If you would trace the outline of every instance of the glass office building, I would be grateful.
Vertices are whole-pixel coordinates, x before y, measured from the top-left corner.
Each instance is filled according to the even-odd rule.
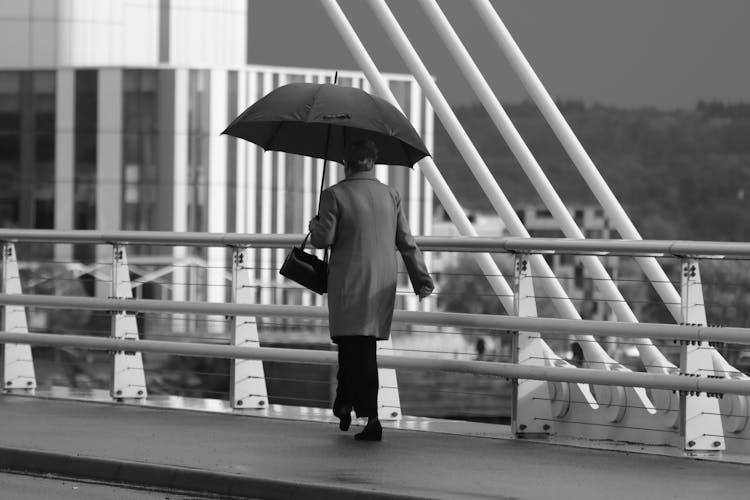
[[[247,31],[253,3],[241,0],[0,0],[0,29],[4,45],[0,57],[0,226],[26,228],[188,231],[255,233],[302,233],[315,212],[322,162],[292,155],[266,152],[247,142],[220,135],[225,126],[247,106],[276,87],[295,81],[318,82],[330,81],[335,70],[248,65],[247,60]],[[431,234],[432,190],[418,169],[378,166],[378,177],[401,191],[414,234]],[[253,256],[262,302],[313,303],[321,299],[286,288],[276,272],[286,251],[258,249]],[[385,78],[408,116],[432,150],[432,111],[412,76],[386,73]],[[95,255],[91,247],[58,245],[54,250],[35,249],[38,258],[85,262],[110,255]],[[226,267],[230,258],[226,249],[214,248],[205,250],[161,249],[177,260],[194,251],[208,269]],[[339,71],[339,84],[367,88],[367,81],[360,72]],[[206,300],[226,300],[226,287],[207,287]],[[158,251],[146,246],[129,249],[131,255],[147,256]],[[332,167],[328,183],[336,182],[343,173]],[[225,279],[206,270],[208,283]],[[185,299],[175,287],[172,299]]]

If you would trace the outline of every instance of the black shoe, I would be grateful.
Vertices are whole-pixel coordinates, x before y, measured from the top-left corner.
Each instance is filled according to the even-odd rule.
[[[355,440],[366,441],[382,441],[382,428],[381,424],[378,419],[373,422],[369,422],[362,431],[354,436]]]
[[[335,416],[339,418],[339,427],[341,431],[346,431],[349,429],[352,419],[351,415],[352,407],[345,407],[343,408],[338,408],[333,412]]]
[[[339,423],[339,427],[341,431],[348,431],[349,428],[352,420],[351,413],[347,413],[345,414],[339,415],[340,422]]]

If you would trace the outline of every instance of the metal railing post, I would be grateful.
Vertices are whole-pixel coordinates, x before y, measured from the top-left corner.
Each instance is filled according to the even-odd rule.
[[[725,450],[726,447],[718,399],[705,393],[680,391],[681,430],[682,446],[686,452],[704,452]],[[686,258],[682,260],[681,273],[681,305],[682,323],[703,326],[707,324],[698,259]],[[682,341],[680,360],[681,374],[691,377],[715,377],[712,353],[713,349],[707,342],[695,341]]]
[[[230,400],[233,408],[253,408],[258,409],[267,407],[268,403],[267,389],[262,361],[255,360],[232,359],[230,367]],[[248,265],[248,252],[247,248],[233,247],[232,300],[234,304],[248,304],[255,303],[255,289],[251,286]],[[242,316],[236,315],[231,323],[232,333],[232,345],[247,347],[260,347],[256,318],[252,316]]]
[[[8,392],[16,392],[33,393],[37,387],[33,359],[30,346],[22,344],[6,344],[3,351],[2,376],[3,383],[2,388]],[[22,294],[18,265],[14,243],[4,242],[2,248],[3,269],[2,274],[2,291],[6,294]],[[4,305],[3,310],[3,316],[2,325],[3,331],[21,333],[28,333],[28,327],[25,307],[18,305]]]
[[[379,385],[378,398],[378,417],[382,420],[398,420],[402,415],[396,370],[389,368],[378,368]],[[393,352],[392,339],[385,341],[377,341],[377,347],[378,355],[385,354],[390,354]]]
[[[512,379],[512,401],[511,424],[513,433],[517,436],[545,435],[553,433],[552,423],[551,392],[563,398],[555,405],[558,409],[556,417],[564,415],[569,407],[570,389],[567,383],[549,383],[533,380]],[[515,257],[514,294],[514,315],[521,317],[537,317],[536,299],[527,254],[519,253]],[[512,331],[512,363],[535,366],[546,366],[545,345],[539,332],[521,331]],[[567,400],[563,397],[567,393]]]
[[[139,336],[137,322],[135,314],[129,311],[114,311],[111,326],[111,338],[133,341],[133,350],[125,350],[115,351],[113,355],[113,368],[110,392],[112,398],[119,400],[124,399],[146,399],[147,391],[141,353],[137,351],[137,343]],[[133,297],[128,264],[125,249],[121,244],[113,244],[112,279],[111,290],[112,298],[121,299],[132,299]]]

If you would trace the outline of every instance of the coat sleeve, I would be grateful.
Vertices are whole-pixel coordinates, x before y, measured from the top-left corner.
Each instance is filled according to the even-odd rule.
[[[396,247],[401,254],[407,270],[414,292],[418,294],[423,287],[429,288],[431,292],[434,288],[433,281],[425,264],[422,253],[416,244],[401,206],[401,199],[397,192],[395,196],[396,200],[397,223],[396,236]]]
[[[328,189],[321,192],[320,210],[317,217],[310,221],[311,244],[317,248],[326,248],[331,246],[335,243],[336,237],[336,231],[339,214],[339,209],[335,195]]]

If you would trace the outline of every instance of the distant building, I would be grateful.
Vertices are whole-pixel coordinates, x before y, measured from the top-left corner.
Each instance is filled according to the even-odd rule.
[[[243,141],[219,135],[226,125],[250,104],[273,89],[290,82],[330,82],[335,70],[248,65],[247,61],[248,23],[253,3],[242,0],[35,0],[0,2],[0,28],[4,45],[0,55],[0,210],[1,227],[72,229],[192,231],[255,233],[303,233],[316,208],[322,161],[277,153],[267,153]],[[221,302],[228,297],[224,270],[232,257],[226,249],[191,250],[142,247],[129,249],[131,260],[176,261],[199,258],[207,272],[196,279],[209,283],[201,298]],[[379,177],[401,191],[414,234],[431,234],[432,190],[418,169],[378,166]],[[320,303],[320,297],[291,286],[277,274],[286,250],[255,250],[254,274],[261,302]],[[389,74],[385,77],[403,109],[432,151],[433,114],[412,76]],[[54,260],[88,262],[111,258],[106,247],[96,256],[92,246],[56,246]],[[367,88],[367,83],[360,72],[339,71],[339,84]],[[30,248],[40,260],[53,258],[52,249]],[[172,299],[187,299],[184,287],[174,286]],[[329,183],[335,183],[343,174],[335,167],[330,169]],[[174,275],[176,284],[187,281],[179,268]]]
[[[467,212],[466,215],[479,236],[490,237],[498,237],[507,236],[506,228],[501,218],[495,214],[491,214],[479,212]],[[461,234],[449,217],[447,213],[443,208],[438,206],[435,210],[435,217],[432,226],[432,232],[434,236],[460,236]],[[433,252],[432,256],[433,260],[432,264],[434,271],[440,273],[458,265],[460,259],[466,255],[458,252]]]
[[[567,254],[543,255],[576,307],[585,319],[612,319],[612,311],[600,297],[591,278],[587,277],[580,257]],[[610,228],[609,220],[600,206],[569,206],[570,213],[587,238],[606,239],[619,237],[614,229]],[[560,238],[565,237],[548,209],[542,207],[530,205],[517,208],[516,213],[532,237],[547,238]],[[479,236],[494,237],[509,236],[504,223],[497,214],[477,213],[467,214]],[[433,269],[439,275],[446,272],[458,265],[461,253],[440,252],[433,255]],[[433,228],[433,234],[437,236],[451,236],[460,234],[443,209],[438,209]],[[495,254],[495,258],[511,284],[512,257],[502,254]],[[613,279],[617,279],[619,267],[619,258],[615,256],[602,257],[604,265]]]

